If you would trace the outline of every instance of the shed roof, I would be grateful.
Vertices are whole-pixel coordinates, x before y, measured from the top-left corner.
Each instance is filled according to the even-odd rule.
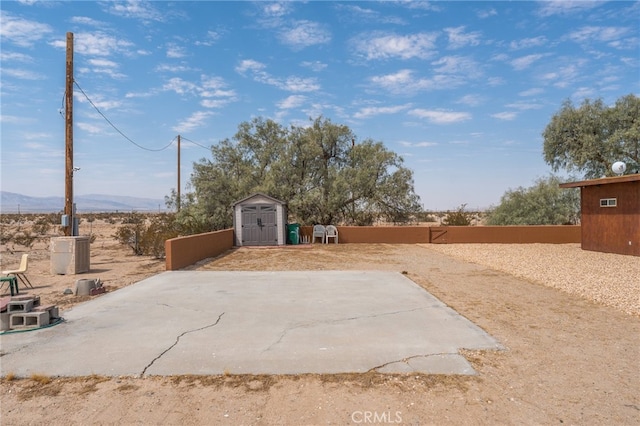
[[[562,188],[567,188],[582,187],[600,185],[613,184],[618,183],[640,181],[640,174],[633,174],[629,175],[610,177],[606,177],[598,179],[587,180],[581,181],[564,183],[559,185]]]
[[[268,199],[272,201],[277,204],[286,205],[286,203],[280,200],[274,198],[263,193],[258,192],[239,200],[233,203],[234,208],[237,204],[241,204],[253,198],[258,197],[263,197]]]

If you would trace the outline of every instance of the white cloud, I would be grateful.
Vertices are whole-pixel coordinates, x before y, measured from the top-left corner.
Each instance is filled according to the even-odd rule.
[[[108,35],[103,32],[96,32],[94,33],[81,33],[74,35],[74,54],[94,56],[108,56],[116,54],[129,54],[133,43]],[[66,49],[66,39],[50,42],[52,46],[63,49]]]
[[[75,16],[71,18],[71,22],[74,23],[92,26],[97,27],[104,27],[106,23],[99,21],[95,20],[89,17],[79,16]]]
[[[537,36],[539,37],[527,38],[518,40],[514,40],[510,42],[509,47],[513,50],[517,50],[541,46],[547,43],[547,38],[543,36]]]
[[[23,80],[45,80],[47,77],[43,74],[34,71],[22,69],[11,68],[7,68],[3,65],[2,70],[3,76],[12,77]]]
[[[289,109],[298,108],[304,104],[307,98],[302,95],[291,95],[277,103],[277,107],[280,109]]]
[[[107,59],[99,58],[101,59],[89,59],[87,62],[92,65],[98,67],[116,67],[119,65],[115,62]]]
[[[186,56],[185,48],[174,43],[169,43],[167,46],[167,50],[166,55],[168,58],[172,58],[177,59],[182,58]]]
[[[182,72],[191,71],[191,68],[187,66],[183,65],[171,64],[159,64],[155,69],[156,72],[163,72],[163,71],[175,73]]]
[[[484,19],[488,18],[492,16],[496,16],[497,15],[497,11],[493,8],[490,9],[482,10],[477,13],[477,15],[480,19]]]
[[[491,117],[501,120],[505,121],[509,121],[513,120],[519,115],[515,112],[499,112],[501,113],[491,114]]]
[[[280,17],[285,15],[289,13],[290,9],[290,3],[285,1],[281,2],[266,2],[261,4],[263,14],[269,17]]]
[[[416,58],[425,59],[432,57],[435,53],[436,49],[435,44],[437,37],[437,33],[421,33],[410,35],[399,35],[391,33],[381,33],[377,32],[362,35],[352,41],[357,54],[364,57],[368,60],[393,58],[406,59]]]
[[[532,54],[528,55],[512,60],[510,63],[514,69],[519,70],[523,70],[527,68],[532,64],[545,56],[546,55],[540,54]]]
[[[550,72],[542,75],[541,79],[557,87],[563,88],[573,84],[580,78],[580,68],[585,64],[586,60],[583,59],[569,65],[558,67],[556,71]]]
[[[436,142],[430,142],[424,141],[420,142],[416,142],[400,141],[399,144],[405,147],[415,147],[419,148],[426,147],[430,147],[438,145]]]
[[[37,42],[53,31],[49,25],[16,17],[6,11],[2,11],[0,15],[0,38],[4,41],[8,41],[16,45],[23,47],[30,47]]]
[[[436,75],[431,78],[415,78],[413,70],[404,69],[392,74],[371,77],[370,80],[374,85],[379,87],[392,93],[408,95],[415,94],[420,91],[431,90],[439,90],[452,88],[460,85],[464,82],[461,78],[453,75],[443,75],[445,74]]]
[[[471,114],[464,112],[460,112],[437,110],[417,109],[409,111],[409,114],[421,118],[426,119],[433,123],[438,124],[450,124],[459,122],[471,119]]]
[[[175,77],[170,79],[163,85],[162,89],[166,91],[173,91],[178,94],[181,95],[189,93],[195,93],[197,89],[197,85],[193,83],[186,81],[179,77]]]
[[[319,61],[303,61],[300,65],[304,67],[308,68],[316,72],[319,72],[327,68],[328,65]]]
[[[88,72],[91,72],[97,74],[105,74],[112,78],[119,79],[126,77],[125,75],[117,71],[119,66],[117,63],[103,58],[93,58],[95,59],[90,59],[86,62],[93,67],[90,69],[86,68],[82,68],[81,72],[85,74]]]
[[[207,120],[213,113],[209,111],[196,111],[171,129],[179,133],[186,133],[203,126],[206,124]]]
[[[93,134],[99,134],[103,132],[104,130],[102,127],[84,122],[78,122],[77,124],[78,128],[88,133]]]
[[[248,71],[252,71],[255,72],[263,69],[267,67],[263,64],[257,61],[253,60],[242,60],[239,65],[235,68],[236,72],[243,74]]]
[[[572,93],[571,98],[575,100],[582,100],[586,98],[592,97],[596,94],[596,90],[594,88],[590,87],[581,87],[576,90],[576,91]]]
[[[74,93],[74,97],[77,101],[81,103],[85,103],[89,102],[87,98],[91,99],[92,106],[104,112],[105,111],[116,108],[121,108],[123,103],[119,100],[109,100],[105,99],[104,95],[90,93],[75,91]]]
[[[449,74],[460,74],[470,78],[478,78],[482,73],[480,65],[470,58],[461,56],[445,56],[431,63],[435,66],[434,71],[438,73]]]
[[[594,1],[583,1],[561,0],[556,0],[550,1],[544,0],[546,1],[539,1],[538,4],[539,5],[538,14],[543,17],[546,17],[554,15],[569,15],[592,9],[602,4],[602,2]]]
[[[325,44],[331,41],[331,33],[319,23],[308,21],[297,21],[292,28],[285,30],[280,33],[280,40],[286,45],[296,50],[318,44]]]
[[[516,101],[518,102],[511,103],[506,105],[506,107],[513,109],[522,110],[530,110],[539,109],[543,107],[543,105],[539,103],[530,102]]]
[[[278,80],[274,80],[270,83],[283,90],[294,92],[311,92],[319,90],[320,86],[315,78],[288,77],[282,82]]]
[[[474,32],[464,33],[465,26],[461,26],[457,27],[453,27],[443,29],[447,33],[449,42],[448,48],[453,49],[458,49],[467,46],[476,46],[480,44],[480,39],[481,35],[480,32]]]
[[[597,42],[610,42],[618,40],[629,33],[629,29],[624,27],[608,27],[586,26],[570,33],[569,32],[568,38],[576,42],[581,43],[596,41]]]
[[[519,96],[533,96],[544,93],[544,89],[540,88],[532,88],[518,93]]]
[[[239,73],[246,76],[247,72],[251,72],[253,79],[258,82],[274,86],[282,90],[294,92],[310,92],[319,90],[321,86],[317,83],[317,79],[313,77],[302,77],[292,76],[281,78],[274,77],[265,71],[266,66],[258,61],[250,60],[244,60],[234,69]]]
[[[29,55],[22,53],[12,52],[0,51],[0,61],[9,61],[16,62],[29,63],[33,62],[33,57]]]
[[[111,2],[105,3],[105,6],[110,6],[105,10],[112,14],[128,18],[137,19],[144,21],[163,21],[163,15],[153,6],[151,2],[142,0],[128,0],[123,2]]]
[[[187,81],[179,77],[174,77],[168,80],[162,87],[162,91],[172,91],[179,95],[187,95],[196,96],[201,98],[200,105],[207,108],[219,108],[229,103],[237,100],[237,96],[234,90],[227,89],[227,85],[224,80],[220,77],[215,76],[201,75],[199,84]],[[134,94],[128,94],[127,97],[134,97]]]
[[[457,103],[470,106],[477,106],[481,104],[482,102],[482,97],[478,95],[474,95],[470,94],[469,95],[465,95],[456,102]]]
[[[204,39],[195,41],[195,45],[211,46],[215,44],[221,37],[221,36],[220,32],[214,31],[209,30],[204,38]]]
[[[505,81],[503,77],[489,77],[487,80],[487,84],[492,87],[496,87],[505,84]]]
[[[348,4],[342,3],[336,3],[336,8],[342,12],[352,15],[354,15],[349,18],[361,23],[364,22],[370,22],[390,24],[401,25],[405,25],[406,21],[400,17],[380,12],[369,8],[361,7],[366,3],[361,3],[361,5],[356,5],[352,2]]]
[[[362,108],[354,114],[354,118],[361,119],[367,118],[378,115],[387,114],[394,114],[402,111],[410,107],[412,105],[408,104],[406,105],[389,106],[381,107],[366,107]]]

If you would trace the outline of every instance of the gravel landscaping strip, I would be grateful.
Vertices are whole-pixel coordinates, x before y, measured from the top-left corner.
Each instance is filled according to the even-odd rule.
[[[605,305],[614,307],[630,315],[640,316],[640,257],[581,250],[580,244],[427,244],[422,246],[428,249],[481,265],[547,286],[557,288],[567,293],[579,295],[585,298]]]

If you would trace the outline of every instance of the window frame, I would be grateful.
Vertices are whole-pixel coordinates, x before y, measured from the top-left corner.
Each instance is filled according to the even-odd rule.
[[[617,198],[613,197],[611,198],[601,198],[600,201],[600,207],[603,208],[617,207]]]

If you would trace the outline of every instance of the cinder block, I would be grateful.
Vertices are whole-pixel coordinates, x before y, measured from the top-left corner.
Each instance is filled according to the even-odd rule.
[[[49,318],[51,319],[60,318],[58,307],[55,305],[46,305],[42,306],[38,306],[34,308],[32,312],[49,312]]]
[[[22,295],[11,296],[11,301],[22,301],[33,300],[33,306],[39,306],[40,304],[40,296],[36,296],[28,294],[20,294]]]
[[[7,305],[7,312],[11,314],[14,313],[23,313],[30,312],[33,308],[34,302],[33,298],[28,300],[11,300]]]
[[[8,313],[0,313],[0,331],[5,331],[10,329],[10,314]]]
[[[18,328],[22,328],[41,327],[49,324],[50,320],[48,312],[28,312],[24,313],[10,314],[10,329]]]
[[[42,306],[34,307],[33,312],[48,312],[50,317],[50,320],[54,319],[59,318],[59,310],[57,306],[53,305],[44,305]]]
[[[20,294],[22,295],[11,296],[11,300],[14,301],[23,301],[27,300],[34,299],[34,296],[27,294]]]

